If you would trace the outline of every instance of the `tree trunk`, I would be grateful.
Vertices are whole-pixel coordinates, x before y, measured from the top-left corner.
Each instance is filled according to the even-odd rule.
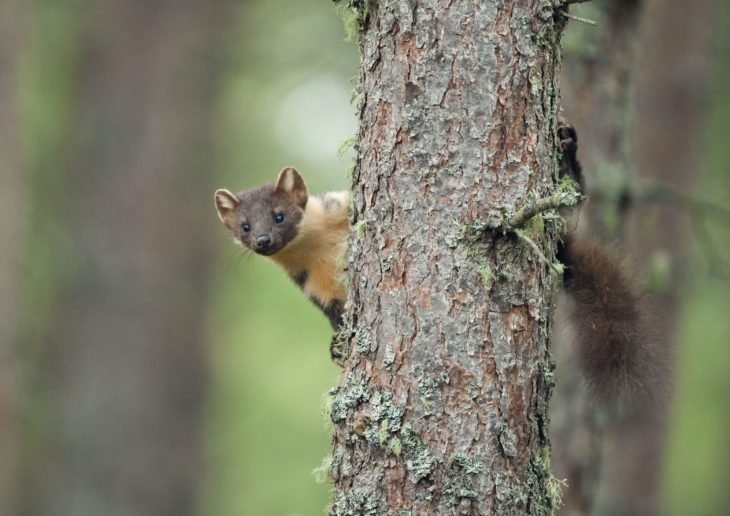
[[[20,333],[22,286],[20,279],[22,268],[23,238],[27,213],[26,206],[25,170],[19,131],[19,70],[26,34],[26,4],[21,0],[6,0],[0,6],[0,185],[0,279],[0,514],[11,514],[18,478],[20,430],[20,372],[18,352],[18,340]]]
[[[230,2],[156,2],[116,0],[88,5],[78,45],[80,52],[73,89],[73,115],[62,154],[55,157],[53,174],[65,174],[69,195],[65,204],[47,218],[67,230],[62,246],[54,250],[54,265],[65,280],[52,303],[54,315],[42,344],[46,415],[43,448],[31,463],[21,514],[92,516],[183,515],[196,513],[196,493],[201,470],[201,429],[206,371],[203,326],[214,219],[210,214],[211,127],[216,71],[225,42],[221,36],[230,14]]]
[[[587,190],[587,201],[581,211],[579,231],[611,241],[619,235],[625,222],[621,207],[635,168],[630,158],[631,142],[631,120],[628,114],[632,112],[637,42],[642,3],[636,0],[611,0],[591,7],[585,15],[597,20],[598,27],[570,26],[565,37],[565,62],[561,77],[564,113],[571,124],[578,130],[579,156],[583,166]],[[565,307],[571,301],[561,298],[556,315],[557,324],[554,339],[557,384],[550,412],[550,434],[553,440],[555,475],[569,484],[560,514],[576,516],[591,513],[599,486],[606,419],[583,387],[584,380]]]
[[[654,291],[649,301],[665,362],[669,362],[673,344],[683,258],[686,251],[688,213],[670,204],[647,204],[641,194],[647,179],[659,180],[687,193],[697,169],[696,150],[698,128],[712,31],[712,0],[693,3],[692,16],[686,18],[686,4],[678,0],[668,0],[646,4],[635,0],[614,0],[597,4],[585,15],[598,21],[598,28],[573,27],[566,37],[566,57],[562,80],[566,116],[577,128],[580,141],[580,156],[588,183],[588,202],[581,221],[581,231],[601,236],[609,245],[620,239]],[[556,476],[566,479],[570,487],[560,514],[659,514],[665,430],[667,403],[657,403],[653,409],[611,420],[601,416],[585,395],[570,338],[559,331],[555,340],[558,382],[551,410],[551,435],[554,444]],[[570,32],[584,36],[573,41]]]
[[[677,0],[647,3],[643,17],[636,72],[636,121],[629,137],[633,144],[634,168],[640,185],[658,181],[680,192],[691,193],[699,175],[703,123],[714,35],[718,33],[716,0],[697,0],[692,3],[692,16],[687,16],[687,3]],[[634,262],[642,272],[649,291],[649,307],[654,315],[657,335],[670,367],[675,348],[681,303],[686,294],[686,263],[689,252],[691,212],[671,202],[650,203],[639,198],[630,205],[623,235]],[[602,515],[620,514],[641,516],[662,514],[662,486],[669,403],[659,403],[650,411],[620,420],[610,427],[603,475],[605,479],[598,509]]]
[[[358,161],[353,184],[356,228],[350,242],[349,269],[351,297],[342,336],[350,345],[341,386],[333,392],[331,418],[335,425],[333,466],[335,514],[551,514],[560,492],[550,471],[550,451],[547,433],[547,403],[552,386],[552,367],[548,348],[555,277],[529,244],[502,228],[504,218],[533,198],[552,193],[557,172],[556,134],[558,42],[564,19],[547,1],[404,1],[372,3],[361,38],[360,119]],[[553,256],[557,228],[553,220],[535,217],[525,230],[546,256]]]

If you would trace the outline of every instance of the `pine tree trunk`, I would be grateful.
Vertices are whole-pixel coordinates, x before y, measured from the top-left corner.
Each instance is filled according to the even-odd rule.
[[[630,183],[634,167],[630,157],[631,143],[631,114],[634,101],[633,91],[637,42],[643,4],[635,0],[611,0],[592,4],[587,16],[597,21],[598,27],[571,26],[566,35],[565,61],[561,77],[564,113],[578,133],[579,153],[587,185],[587,200],[581,211],[579,231],[595,239],[597,234],[610,243],[619,235],[625,222],[622,200]],[[560,300],[556,316],[558,323],[554,336],[554,351],[557,364],[556,373],[557,383],[550,413],[550,434],[553,440],[555,475],[569,484],[560,514],[574,516],[589,514],[594,505],[601,477],[606,418],[602,411],[590,398],[584,386],[583,372],[564,308],[570,300]]]
[[[659,181],[680,192],[691,194],[700,175],[702,144],[702,130],[711,71],[711,60],[719,27],[716,23],[719,3],[714,0],[697,0],[692,3],[692,16],[687,16],[686,3],[679,0],[667,0],[646,5],[636,71],[636,112],[635,129],[630,133],[635,157],[635,171],[640,183]],[[643,273],[649,292],[649,307],[655,319],[656,333],[672,373],[681,303],[686,297],[687,261],[689,256],[692,212],[668,201],[652,203],[638,199],[631,206],[623,237],[634,261]],[[603,474],[605,481],[598,514],[609,516],[615,514],[642,516],[663,514],[662,481],[664,477],[664,454],[670,407],[668,401],[637,417],[625,417],[610,428]]]
[[[25,44],[27,28],[27,5],[21,0],[4,0],[0,6],[0,185],[0,286],[0,514],[11,514],[18,481],[20,430],[20,399],[21,395],[18,339],[20,334],[22,288],[21,281],[24,235],[26,220],[26,176],[19,130],[19,86],[20,66]]]
[[[688,228],[689,213],[672,204],[648,203],[642,197],[643,179],[657,179],[679,191],[688,192],[697,173],[697,136],[711,47],[713,0],[694,2],[691,17],[686,17],[686,4],[678,0],[649,3],[632,0],[612,0],[605,3],[595,2],[587,16],[598,20],[598,27],[583,31],[583,38],[569,46],[561,78],[566,116],[579,132],[581,159],[588,184],[588,202],[581,220],[583,233],[600,236],[610,245],[621,239],[632,261],[650,280],[650,308],[665,361],[669,363],[673,348]],[[560,515],[604,514],[647,515],[660,513],[664,438],[666,432],[667,402],[656,402],[654,409],[607,419],[590,403],[580,386],[582,379],[569,336],[558,330],[554,338],[558,381],[550,413],[556,475],[567,480],[569,487]]]
[[[201,472],[202,424],[206,363],[203,329],[214,219],[210,217],[213,101],[217,67],[225,42],[222,36],[231,2],[153,2],[116,0],[88,5],[86,11],[70,13],[83,19],[78,47],[80,54],[72,88],[73,115],[62,154],[54,160],[70,193],[62,207],[50,215],[56,225],[67,230],[61,249],[56,249],[56,273],[64,277],[56,297],[48,301],[54,316],[41,343],[45,390],[43,442],[33,442],[21,514],[88,516],[188,515],[196,513],[196,494]]]
[[[359,151],[353,186],[356,230],[350,240],[349,271],[351,298],[341,338],[350,343],[342,383],[332,394],[331,420],[335,423],[333,474],[335,485],[333,514],[550,514],[555,506],[558,488],[550,472],[550,449],[547,434],[547,404],[553,382],[549,346],[554,276],[529,244],[501,228],[504,218],[533,198],[552,193],[557,171],[556,135],[558,42],[563,20],[548,1],[410,1],[374,2],[361,35],[360,114]],[[546,256],[553,256],[557,225],[537,217],[525,230]]]

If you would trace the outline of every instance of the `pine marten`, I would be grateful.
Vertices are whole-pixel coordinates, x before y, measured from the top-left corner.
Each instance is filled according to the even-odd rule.
[[[346,275],[344,269],[346,244],[350,229],[350,192],[332,192],[319,196],[310,196],[303,178],[294,167],[286,167],[279,174],[276,182],[234,194],[225,188],[215,191],[215,202],[219,217],[223,224],[232,231],[236,242],[261,255],[267,256],[281,266],[304,292],[326,315],[335,330],[340,326],[345,301],[347,296]]]
[[[220,220],[232,232],[237,243],[278,263],[329,319],[335,331],[340,326],[347,290],[344,268],[346,244],[350,230],[350,192],[327,193],[320,196],[310,196],[303,178],[295,168],[285,167],[275,182],[234,194],[225,188],[215,191],[215,203]],[[574,300],[573,320],[578,333],[579,347],[587,380],[597,397],[610,404],[631,397],[647,395],[649,387],[655,383],[652,374],[655,363],[640,292],[633,276],[617,257],[599,245],[567,235],[558,246],[557,258],[566,266],[563,281],[564,289]],[[563,125],[557,130],[562,154],[559,173],[572,177],[582,190],[583,182],[581,167],[577,159],[577,136],[571,126]]]

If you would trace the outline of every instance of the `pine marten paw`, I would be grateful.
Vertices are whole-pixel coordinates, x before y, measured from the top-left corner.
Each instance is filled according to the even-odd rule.
[[[338,331],[332,338],[330,344],[330,355],[333,362],[342,367],[346,358],[347,346],[345,342],[343,342],[342,337]]]
[[[577,144],[578,138],[575,129],[564,118],[559,118],[557,132],[559,148],[561,152],[560,163],[560,176],[563,177],[567,176],[573,179],[580,187],[581,191],[584,191],[584,186],[581,166],[577,158]]]

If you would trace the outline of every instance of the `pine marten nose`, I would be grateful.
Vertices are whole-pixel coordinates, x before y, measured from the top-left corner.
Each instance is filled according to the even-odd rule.
[[[271,239],[269,235],[267,234],[262,234],[264,235],[259,235],[256,240],[256,248],[260,250],[262,250],[268,247],[271,243]]]

